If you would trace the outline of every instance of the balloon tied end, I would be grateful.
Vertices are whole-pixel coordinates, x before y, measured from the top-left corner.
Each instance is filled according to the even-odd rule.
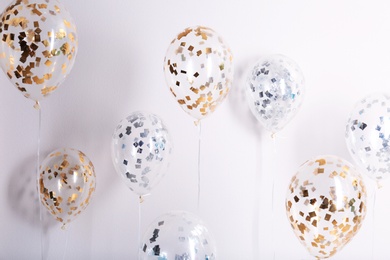
[[[140,204],[144,202],[144,198],[141,196],[139,196],[139,202]]]
[[[194,120],[194,125],[197,126],[199,125],[200,121],[200,119],[199,119],[195,121]]]
[[[39,110],[40,108],[39,100],[38,102],[37,100],[34,106],[35,109]]]
[[[276,138],[276,133],[274,131],[271,135],[271,138],[274,139]]]
[[[379,180],[376,181],[377,187],[378,190],[382,188],[383,187]]]
[[[62,230],[66,230],[66,224],[64,223],[61,227]]]

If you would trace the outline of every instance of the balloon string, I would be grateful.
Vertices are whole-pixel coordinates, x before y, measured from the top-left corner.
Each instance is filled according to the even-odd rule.
[[[70,230],[65,228],[63,229],[65,233],[66,231],[66,236],[65,247],[63,257],[62,259],[64,260],[65,258],[68,246],[69,234]]]
[[[41,114],[41,109],[37,100],[35,106],[38,111],[38,126],[37,147],[37,164],[36,168],[37,174],[36,179],[37,177],[37,188],[36,186],[37,191],[37,195],[39,211],[40,228],[40,232],[41,252],[41,259],[43,260],[44,258],[44,251],[43,230],[43,221],[42,210],[42,206],[40,202],[40,195],[39,184],[40,174],[39,176],[40,169],[39,171],[40,165],[40,153],[41,133],[41,123],[42,119]]]
[[[272,241],[272,247],[273,259],[275,259],[275,219],[274,204],[274,200],[275,180],[275,174],[272,174],[272,193],[271,198],[272,196],[271,203],[271,207],[272,225],[271,229]],[[273,165],[277,165],[277,157],[276,140],[276,136],[274,132],[271,136],[272,137],[273,145],[273,155],[274,157],[272,161],[273,163]],[[275,173],[277,172],[275,169]]]
[[[198,126],[198,191],[197,206],[198,213],[200,209],[200,203],[201,185],[201,174],[200,170],[201,158],[201,121],[199,121]]]
[[[143,201],[143,200],[142,196],[139,196],[139,204],[138,211],[139,215],[138,222],[138,259],[141,259],[141,252],[142,248],[141,241],[141,205]]]
[[[376,202],[376,194],[377,190],[375,186],[374,188],[373,203],[373,208],[372,206],[373,212],[373,222],[372,226],[373,224],[372,239],[372,259],[374,259],[375,245],[375,218]]]

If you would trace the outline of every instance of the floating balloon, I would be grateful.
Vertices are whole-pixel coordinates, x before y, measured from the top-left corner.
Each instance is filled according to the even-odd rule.
[[[344,160],[335,156],[319,156],[303,164],[292,179],[289,186],[286,199],[286,209],[288,218],[295,234],[299,240],[313,256],[319,259],[331,257],[343,248],[356,234],[359,230],[366,215],[366,200],[367,198],[365,186],[361,176],[351,164]]]
[[[255,64],[248,75],[245,86],[248,104],[252,112],[258,121],[268,130],[275,133],[281,130],[295,115],[298,111],[302,103],[305,91],[305,87],[304,78],[300,69],[294,61],[283,55],[273,55],[261,59]]]
[[[63,224],[63,228],[81,213],[85,210],[88,205],[95,190],[96,184],[94,168],[92,163],[85,154],[78,150],[63,148],[54,151],[45,158],[40,167],[40,176],[39,183],[40,197],[43,204],[54,218]]]
[[[164,63],[164,71],[167,84],[171,92],[184,111],[196,119],[202,119],[215,110],[218,105],[225,99],[231,87],[233,76],[233,72],[232,53],[224,41],[216,32],[209,28],[198,26],[187,28],[176,37],[171,43],[167,51]]]
[[[369,177],[377,181],[390,177],[390,96],[383,94],[375,94],[369,96],[358,102],[352,111],[346,126],[346,141],[348,149],[355,162],[360,166]]]
[[[216,259],[216,249],[211,235],[200,219],[191,213],[183,211],[174,211],[157,218],[149,227],[143,237],[141,247],[141,260],[148,260],[156,259],[161,260],[176,259],[189,260],[211,260]]]
[[[26,0],[15,0],[9,5],[1,15],[0,28],[0,66],[17,89],[21,91],[25,97],[29,98],[37,102],[55,90],[70,72],[72,68],[77,51],[77,37],[75,25],[71,16],[61,3],[56,0],[40,0],[36,1]]]
[[[133,191],[140,196],[148,194],[155,185],[160,181],[169,165],[169,158],[172,151],[172,146],[168,131],[159,117],[155,115],[144,112],[136,112],[121,121],[115,130],[112,139],[112,155],[113,163],[117,172],[128,187]]]

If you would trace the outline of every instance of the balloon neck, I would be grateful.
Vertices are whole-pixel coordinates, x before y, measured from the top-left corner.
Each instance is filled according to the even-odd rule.
[[[194,120],[194,125],[197,126],[200,124],[200,119],[199,119],[195,121]]]
[[[378,180],[376,180],[377,189],[379,190],[380,189],[383,187],[380,181]]]
[[[66,230],[66,224],[64,223],[61,227],[62,230]]]
[[[40,110],[40,106],[39,101],[36,101],[35,106],[34,104],[34,108],[37,110]]]
[[[274,131],[271,135],[271,139],[275,139],[276,137],[276,133]]]
[[[139,196],[139,202],[140,204],[144,202],[144,198],[141,196]]]

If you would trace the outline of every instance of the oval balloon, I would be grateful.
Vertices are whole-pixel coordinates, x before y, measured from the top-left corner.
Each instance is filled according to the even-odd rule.
[[[140,196],[149,194],[152,188],[162,179],[169,164],[170,155],[172,151],[172,145],[168,131],[160,118],[153,114],[145,112],[136,112],[121,121],[115,130],[112,139],[112,159],[117,173],[121,176],[123,181],[130,189]]]
[[[343,248],[356,234],[359,230],[366,215],[366,189],[362,177],[352,165],[346,161],[335,156],[319,156],[304,163],[292,179],[289,186],[286,199],[286,207],[287,215],[293,230],[298,239],[313,256],[319,259],[331,257]]]
[[[24,96],[37,102],[54,91],[71,71],[77,51],[77,35],[74,21],[68,12],[58,0],[40,0],[36,1],[26,0],[15,0],[9,5],[1,15],[0,26],[0,65],[3,70],[16,88],[22,92]]]
[[[89,204],[96,187],[96,178],[93,164],[83,152],[73,149],[64,148],[53,151],[45,158],[40,167],[40,176],[39,183],[40,197],[43,204],[54,217],[58,221],[63,224],[63,228],[87,208]]]
[[[140,259],[146,260],[171,259],[177,259],[196,260],[200,259],[207,260],[211,260],[216,259],[216,251],[215,244],[207,228],[200,219],[191,213],[183,211],[173,211],[159,217],[152,223],[144,234],[141,246],[141,255]]]
[[[164,61],[164,71],[167,84],[176,100],[184,111],[196,119],[200,120],[204,118],[215,110],[218,106],[226,97],[232,84],[233,76],[233,57],[229,48],[222,38],[213,30],[209,28],[200,26],[185,28],[171,43],[167,51]]]
[[[390,96],[378,93],[368,96],[357,103],[351,113],[346,126],[346,134],[345,136],[348,149],[355,162],[369,177],[377,181],[380,181],[390,176],[390,101]]]
[[[280,131],[296,114],[301,106],[305,91],[305,83],[303,75],[300,69],[296,63],[288,57],[281,55],[273,55],[261,59],[250,69],[245,86],[248,104],[253,114],[256,118],[265,128],[273,133]]]

